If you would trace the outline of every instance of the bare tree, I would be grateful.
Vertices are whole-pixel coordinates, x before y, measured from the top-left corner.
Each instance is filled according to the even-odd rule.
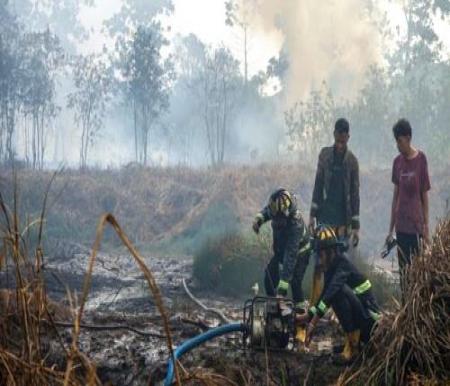
[[[111,86],[112,82],[112,71],[98,55],[93,54],[88,56],[80,56],[75,59],[73,65],[73,74],[75,89],[68,97],[68,107],[74,109],[75,119],[81,130],[80,165],[82,169],[86,168],[88,160],[88,153],[90,146],[92,146],[101,127],[103,120],[107,103],[110,97]]]
[[[287,131],[290,141],[289,150],[301,151],[302,157],[306,157],[308,160],[312,161],[316,158],[319,151],[322,146],[326,145],[331,133],[336,117],[336,108],[333,96],[326,83],[323,83],[321,88],[317,90],[312,90],[306,100],[298,102],[290,109],[285,112],[285,123],[287,127]]]
[[[51,121],[56,115],[59,109],[55,103],[55,98],[56,94],[55,90],[57,73],[60,69],[64,59],[64,54],[59,43],[59,39],[47,29],[46,31],[29,33],[25,34],[23,39],[22,44],[19,72],[20,73],[19,84],[19,90],[23,112],[31,121],[31,129],[32,129],[30,141],[32,157],[32,166],[39,169],[43,169],[47,140],[47,130]]]

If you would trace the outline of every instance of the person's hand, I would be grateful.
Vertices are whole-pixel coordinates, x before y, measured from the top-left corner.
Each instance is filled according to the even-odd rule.
[[[385,241],[386,245],[390,244],[390,242],[391,244],[394,238],[393,232],[391,232],[393,231],[389,232],[387,236]]]
[[[314,235],[314,231],[316,226],[316,218],[314,217],[310,217],[309,223],[308,227],[311,235],[312,236]]]
[[[309,323],[306,329],[305,347],[309,347],[309,345],[312,339],[315,328],[315,324],[313,323]]]
[[[424,240],[425,246],[431,245],[430,244],[431,240],[430,239],[430,235],[429,228],[428,224],[425,224],[424,227]]]
[[[253,230],[256,234],[258,234],[260,229],[261,225],[262,222],[260,217],[256,217],[253,222],[252,226]]]
[[[357,229],[353,229],[352,232],[351,237],[352,245],[354,248],[358,246],[360,238],[359,237],[359,230]]]

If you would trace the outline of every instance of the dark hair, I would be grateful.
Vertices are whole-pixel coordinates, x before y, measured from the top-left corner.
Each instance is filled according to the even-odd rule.
[[[337,120],[335,124],[335,132],[337,132],[341,134],[346,133],[348,134],[349,132],[349,123],[345,118],[341,118]]]
[[[412,129],[410,124],[408,120],[401,118],[403,119],[398,120],[394,126],[393,127],[393,133],[396,140],[401,136],[407,136],[412,137]]]

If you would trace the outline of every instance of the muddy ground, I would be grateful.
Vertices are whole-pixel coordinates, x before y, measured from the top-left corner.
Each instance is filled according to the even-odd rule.
[[[109,255],[99,254],[83,321],[85,325],[80,336],[80,349],[96,364],[100,378],[105,384],[124,385],[137,385],[160,384],[165,375],[168,354],[162,323],[142,274],[128,255]],[[341,336],[335,323],[326,321],[321,324],[310,352],[298,352],[293,349],[280,352],[258,352],[243,349],[240,334],[219,338],[195,349],[180,360],[188,374],[210,374],[220,374],[240,385],[323,385],[332,384],[344,368],[332,365],[331,348],[334,342],[340,342]],[[182,287],[182,278],[186,280],[193,293],[207,306],[219,309],[230,319],[237,322],[241,321],[243,299],[219,297],[201,290],[191,278],[192,262],[191,257],[165,258],[149,258],[145,260],[155,276],[164,298],[164,303],[170,317],[170,325],[175,346],[183,341],[219,324],[219,320],[204,311],[190,300]],[[68,305],[67,290],[73,295],[80,293],[89,254],[81,247],[76,246],[68,253],[62,252],[57,256],[47,256],[45,262],[45,275],[49,296],[62,305]],[[61,349],[56,339],[49,342],[52,354],[48,359],[63,366]],[[58,331],[67,347],[71,341],[71,328],[58,326]],[[13,275],[1,272],[0,278],[2,285],[13,286]],[[69,323],[72,316],[62,314],[58,317]],[[223,379],[213,377],[219,385],[225,383]],[[200,381],[193,381],[189,384],[196,384]]]

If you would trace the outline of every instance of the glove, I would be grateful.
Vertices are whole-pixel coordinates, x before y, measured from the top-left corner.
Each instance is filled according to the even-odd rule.
[[[259,230],[263,222],[263,220],[260,214],[258,214],[255,218],[253,222],[252,227],[255,233],[258,234],[259,232]]]
[[[283,280],[280,280],[277,287],[277,295],[280,295],[284,297],[287,296],[288,289],[289,287],[289,283]]]

